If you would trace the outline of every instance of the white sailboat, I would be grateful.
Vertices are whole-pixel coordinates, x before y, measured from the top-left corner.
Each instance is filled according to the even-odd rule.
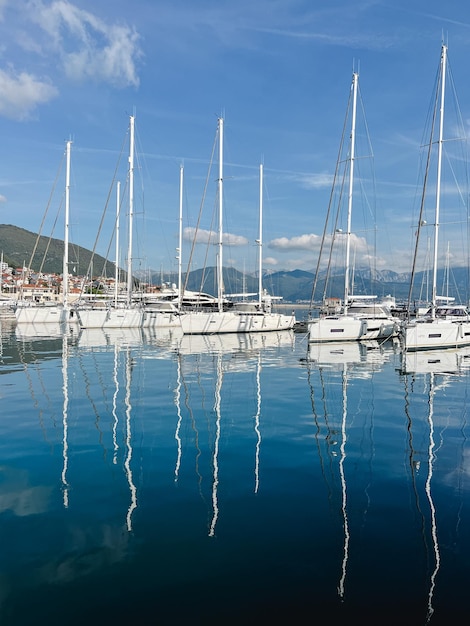
[[[447,67],[448,63],[446,45],[442,45],[440,63],[439,80],[437,89],[433,119],[438,119],[438,137],[434,139],[434,125],[431,131],[431,135],[428,148],[428,165],[430,160],[432,147],[437,143],[437,163],[436,192],[434,218],[434,233],[431,305],[426,315],[407,321],[402,325],[401,332],[404,351],[431,349],[448,348],[470,345],[470,319],[468,310],[464,305],[457,306],[451,302],[450,298],[437,295],[437,282],[441,193],[441,181],[443,154],[444,132],[444,115]],[[420,231],[424,221],[421,213],[416,241],[415,260]],[[421,206],[422,213],[426,194],[426,185],[428,178],[428,171],[426,174]],[[410,287],[410,301],[413,288],[414,267]]]
[[[347,229],[345,234],[346,240],[343,307],[340,313],[321,315],[317,318],[308,319],[307,328],[310,342],[348,341],[386,339],[395,336],[398,330],[398,322],[385,307],[375,301],[375,296],[361,297],[352,297],[350,259],[352,215],[356,137],[356,117],[358,90],[358,72],[353,72],[350,101],[351,105],[351,127],[348,163],[349,167],[348,194]],[[317,276],[321,257],[320,252],[317,268]]]
[[[54,324],[61,329],[64,324],[78,322],[75,310],[69,306],[69,273],[68,269],[69,259],[69,223],[70,201],[70,182],[71,140],[66,141],[66,166],[65,199],[64,238],[63,270],[62,283],[62,301],[57,303],[37,303],[33,302],[19,301],[16,307],[15,312],[16,322],[21,325],[25,324],[30,325]]]
[[[218,306],[216,311],[189,311],[181,319],[181,325],[184,334],[210,334],[263,332],[287,330],[292,329],[295,323],[295,315],[288,316],[272,312],[269,301],[269,307],[262,299],[262,293],[260,289],[260,300],[256,305],[239,307],[234,306],[227,310],[224,306],[223,265],[223,118],[219,118],[218,123],[219,157],[218,195],[219,222],[217,270],[218,295],[217,300]],[[262,206],[262,194],[260,194],[260,215]],[[261,256],[261,232],[260,234],[260,258]]]
[[[143,327],[155,330],[173,328],[180,328],[181,324],[180,319],[181,314],[182,290],[182,220],[183,198],[183,188],[184,170],[182,165],[180,171],[179,216],[179,239],[177,251],[178,267],[178,287],[174,289],[167,287],[159,297],[151,299],[144,297],[142,302],[143,306]],[[168,297],[164,296],[166,290]]]
[[[81,328],[138,328],[143,326],[143,311],[140,303],[134,303],[132,298],[133,286],[133,231],[134,209],[134,160],[135,152],[134,145],[135,117],[130,115],[129,164],[128,174],[129,182],[129,208],[127,266],[127,289],[125,302],[116,301],[107,305],[96,306],[91,303],[81,305],[77,310]]]

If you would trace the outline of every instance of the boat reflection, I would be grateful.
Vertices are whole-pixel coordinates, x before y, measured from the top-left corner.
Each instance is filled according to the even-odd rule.
[[[178,344],[178,352],[182,354],[216,354],[214,353],[252,355],[257,354],[261,351],[294,345],[295,337],[293,331],[289,330],[284,331],[261,333],[237,333],[206,335],[181,335]]]
[[[347,342],[309,343],[308,347],[307,360],[311,365],[315,365],[341,369],[345,364],[349,365],[348,375],[356,377],[370,377],[371,374],[381,368],[386,361],[398,350],[399,344],[393,340],[382,342],[372,340],[365,342]]]
[[[28,323],[15,325],[15,336],[20,341],[28,341],[40,339],[49,339],[60,338],[65,334],[69,336],[77,336],[79,331],[78,327],[74,324],[66,325],[65,326],[59,322],[45,323],[41,323]]]
[[[364,381],[371,381],[375,373],[381,370],[386,361],[396,352],[397,346],[395,342],[380,343],[376,341],[365,342],[309,343],[307,359],[308,377],[312,407],[316,428],[315,438],[323,477],[328,493],[328,499],[333,505],[333,516],[336,522],[339,511],[343,537],[342,553],[337,592],[341,602],[345,601],[348,566],[351,543],[353,539],[349,517],[349,511],[359,505],[355,502],[351,503],[348,488],[348,472],[355,473],[354,466],[348,463],[348,442],[351,429],[355,426],[355,435],[360,434],[354,422],[360,416],[364,425],[360,430],[364,433],[373,433],[373,404],[367,404],[370,414],[360,408],[351,409],[349,396],[353,390],[355,400],[359,389],[364,389]],[[372,459],[374,444],[372,440],[361,443],[361,449],[369,449]],[[368,483],[364,489],[366,504],[363,515],[366,515],[369,504]],[[357,406],[361,408],[361,398],[359,397]],[[353,449],[357,447],[357,441],[352,445]]]
[[[437,509],[434,492],[436,489],[434,476],[436,467],[441,455],[446,463],[444,447],[447,433],[451,437],[450,429],[454,426],[451,422],[445,406],[445,396],[467,371],[470,364],[470,347],[463,347],[455,349],[408,351],[402,353],[401,373],[405,387],[405,412],[408,419],[409,441],[409,464],[415,496],[416,508],[422,519],[422,535],[429,565],[428,578],[428,593],[426,617],[426,623],[430,622],[435,611],[434,602],[437,581],[441,565],[441,552],[439,535]],[[466,455],[462,454],[461,465],[447,474],[447,482],[456,477],[460,482]],[[421,404],[424,395],[428,409],[426,421],[414,418],[414,412],[420,414],[417,403]],[[422,505],[423,493],[427,506]],[[454,427],[463,432],[457,422]],[[461,486],[457,485],[454,489],[460,490]]]
[[[402,353],[402,373],[407,374],[428,374],[432,373],[437,374],[458,374],[463,372],[466,368],[470,367],[470,347],[460,347],[462,348],[437,350],[406,351]]]
[[[190,421],[195,449],[195,471],[203,500],[201,467],[203,462],[204,453],[198,419],[200,413],[206,416],[208,426],[210,463],[211,467],[210,519],[208,525],[208,537],[215,537],[220,512],[219,501],[220,477],[220,443],[227,425],[224,421],[224,392],[240,384],[246,402],[256,406],[250,419],[255,441],[254,452],[254,493],[258,493],[260,488],[260,461],[262,437],[261,418],[262,399],[261,386],[261,373],[263,366],[269,366],[270,359],[278,359],[278,349],[292,346],[295,339],[292,330],[279,332],[212,335],[183,335],[177,343],[176,353],[177,365],[177,382],[174,395],[177,414],[175,437],[177,444],[177,456],[175,464],[175,482],[179,482],[184,449],[184,442],[181,434],[186,420]],[[209,389],[211,389],[212,407],[208,416],[205,408]],[[240,408],[239,420],[248,419]]]
[[[101,328],[88,328],[86,329],[81,329],[78,338],[78,344],[80,348],[93,349],[107,348],[111,346],[121,347],[130,346],[138,346],[142,345],[143,338],[142,333],[142,329],[138,328],[126,328],[122,329],[116,328],[105,329]]]

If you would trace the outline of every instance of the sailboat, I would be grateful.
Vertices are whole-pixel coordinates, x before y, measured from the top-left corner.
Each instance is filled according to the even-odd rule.
[[[217,311],[188,311],[181,319],[181,325],[184,334],[207,334],[263,332],[287,330],[292,329],[295,323],[295,314],[289,316],[272,312],[270,305],[266,306],[262,299],[262,293],[260,289],[259,302],[253,307],[240,307],[232,306],[228,311],[224,305],[223,264],[223,135],[224,119],[219,117],[218,124],[219,159],[218,194],[218,218],[219,222],[218,241],[217,274],[218,293],[217,300]],[[262,206],[262,194],[260,194],[260,215]]]
[[[348,111],[351,110],[351,126],[349,152],[347,163],[349,167],[348,194],[347,229],[345,234],[345,244],[344,293],[342,307],[338,313],[330,314],[322,314],[318,317],[309,319],[307,323],[309,342],[348,341],[385,339],[396,336],[398,330],[398,319],[394,318],[388,309],[376,300],[376,296],[358,297],[352,295],[351,282],[351,234],[354,181],[354,172],[356,140],[356,116],[358,92],[358,72],[353,72]],[[320,250],[316,274],[318,276],[322,252]],[[332,243],[341,229],[335,229],[335,235],[332,239]],[[325,224],[325,234],[328,220]]]
[[[69,306],[69,273],[68,269],[69,259],[69,222],[70,200],[70,182],[71,140],[66,141],[66,166],[65,199],[64,238],[63,270],[62,283],[62,302],[56,303],[35,303],[19,301],[15,310],[16,323],[21,324],[54,324],[59,327],[70,322],[76,323],[78,321],[75,310]]]
[[[125,302],[116,301],[105,306],[96,306],[91,303],[85,303],[77,308],[80,326],[82,328],[134,328],[143,326],[143,310],[139,303],[134,303],[132,298],[133,286],[133,248],[134,192],[134,160],[135,152],[134,145],[135,117],[130,115],[129,165],[128,173],[129,181],[129,226],[127,260],[127,289]]]
[[[441,200],[441,182],[444,136],[444,113],[446,89],[446,78],[448,71],[447,46],[443,44],[441,50],[438,83],[435,100],[431,135],[428,147],[427,170],[431,159],[431,151],[437,143],[437,165],[436,188],[434,219],[434,233],[432,279],[432,291],[430,307],[425,315],[405,322],[400,330],[404,351],[441,348],[449,348],[470,345],[470,318],[466,306],[452,304],[452,298],[437,295],[437,282],[440,216]],[[426,196],[426,188],[428,180],[428,171],[426,171],[421,204],[421,211],[416,240],[414,259],[415,266],[421,229],[425,222],[422,215]],[[408,310],[410,306],[415,270],[413,265],[410,287]],[[434,120],[438,120],[438,137],[434,138],[435,131]]]
[[[162,282],[162,290],[156,298],[143,297],[142,301],[144,313],[143,318],[143,327],[155,330],[181,327],[180,319],[182,306],[182,234],[183,202],[183,190],[184,170],[183,166],[180,166],[179,205],[179,238],[177,251],[178,267],[178,287],[163,286],[163,279]]]

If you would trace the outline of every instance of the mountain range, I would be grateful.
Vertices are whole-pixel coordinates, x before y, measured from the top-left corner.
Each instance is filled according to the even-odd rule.
[[[46,237],[12,225],[0,225],[0,250],[4,261],[14,269],[30,265],[33,270],[58,274],[62,274],[63,240]],[[373,271],[369,269],[356,269],[354,275],[354,294],[359,295],[376,294],[379,298],[390,294],[400,301],[407,300],[410,281],[410,273],[399,273],[389,270]],[[314,271],[295,270],[291,271],[266,272],[263,277],[263,286],[272,296],[281,296],[285,302],[310,302],[314,277]],[[75,244],[71,244],[69,252],[70,271],[77,275],[85,275],[91,265],[94,276],[103,275],[114,276],[114,264],[103,257]],[[448,272],[440,271],[438,276],[439,293],[453,297],[459,302],[468,302],[469,268],[451,268]],[[245,274],[233,268],[224,268],[223,274],[225,293],[256,293],[258,289],[258,276],[254,274]],[[183,281],[187,289],[204,291],[213,294],[217,294],[216,277],[216,268],[210,267],[204,270],[200,269],[190,272],[187,278],[183,275]],[[415,276],[413,299],[420,300],[428,300],[430,295],[430,286],[428,272],[421,272]],[[330,277],[328,294],[341,298],[344,287],[344,275],[339,272]],[[136,278],[158,285],[162,282],[162,273],[158,271],[135,272]],[[314,299],[321,300],[325,283],[325,275],[319,275]],[[164,282],[177,283],[177,273],[164,273]],[[34,257],[30,259],[34,250]]]

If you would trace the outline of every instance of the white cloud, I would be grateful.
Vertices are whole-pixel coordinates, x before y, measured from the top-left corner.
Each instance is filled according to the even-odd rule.
[[[206,244],[214,244],[218,243],[218,233],[212,231],[201,229],[196,230],[194,227],[186,227],[183,232],[183,236],[186,241],[194,241],[199,244],[201,243]],[[223,233],[223,245],[240,246],[248,245],[249,242],[247,238],[243,236],[227,233]]]
[[[0,203],[4,203],[8,200],[7,199],[4,195],[0,194]]]
[[[320,236],[312,234],[305,234],[303,235],[297,236],[290,238],[283,237],[275,239],[268,243],[268,248],[275,249],[282,251],[303,250],[307,250],[311,251],[319,247],[321,240]]]
[[[291,238],[283,237],[275,239],[269,242],[268,247],[283,252],[287,252],[299,250],[305,250],[311,252],[319,252],[322,238],[320,235],[310,234],[302,234],[304,235],[295,236]],[[369,253],[369,247],[365,238],[356,236],[353,232],[350,239],[351,250],[358,254],[365,255]],[[346,238],[344,233],[337,233],[335,239],[335,246],[341,247],[346,243]],[[323,255],[327,255],[331,245],[331,235],[326,235],[323,250]]]
[[[273,257],[265,257],[267,258],[263,258],[263,265],[269,265],[274,266],[278,265],[278,260]]]
[[[45,103],[56,97],[58,93],[56,88],[48,82],[40,79],[32,75],[25,72],[15,75],[12,71],[8,72],[0,69],[0,114],[8,118],[16,120],[23,120],[28,119],[39,104]]]
[[[89,12],[78,8],[66,0],[57,0],[47,5],[40,0],[31,0],[28,15],[36,22],[47,35],[47,43],[56,53],[61,60],[65,72],[68,77],[79,81],[89,79],[107,82],[118,87],[139,86],[136,64],[143,54],[139,44],[140,37],[134,29],[126,25],[109,25]]]

